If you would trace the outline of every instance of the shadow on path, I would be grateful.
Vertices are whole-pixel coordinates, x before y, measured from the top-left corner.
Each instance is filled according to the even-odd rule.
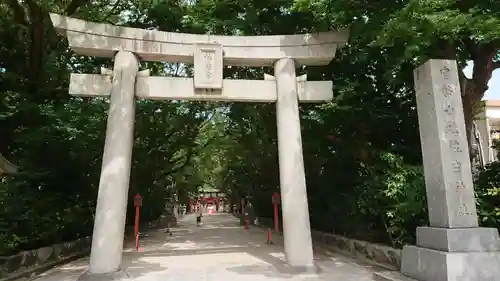
[[[371,281],[372,274],[375,269],[365,265],[356,264],[353,260],[334,253],[328,253],[321,249],[315,248],[315,258],[321,272],[316,275],[298,275],[286,265],[284,258],[282,236],[273,236],[274,245],[266,245],[267,234],[263,229],[255,228],[245,231],[239,224],[239,220],[228,214],[215,214],[204,216],[204,225],[200,227],[196,226],[196,220],[194,215],[187,215],[180,220],[178,227],[171,229],[172,236],[167,235],[164,230],[151,231],[140,242],[141,252],[135,252],[135,241],[126,241],[123,257],[123,266],[131,276],[133,280],[170,280],[174,281],[195,280],[253,280],[306,280]],[[84,259],[54,269],[40,276],[36,281],[74,281],[87,267],[89,259]]]

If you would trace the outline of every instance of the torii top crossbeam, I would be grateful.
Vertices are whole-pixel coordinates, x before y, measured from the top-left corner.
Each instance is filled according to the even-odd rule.
[[[297,64],[308,65],[326,65],[334,58],[337,47],[343,46],[347,42],[349,35],[349,29],[343,29],[336,32],[326,32],[311,34],[260,36],[231,36],[203,35],[146,30],[85,21],[56,14],[50,14],[53,25],[60,32],[66,34],[70,46],[77,54],[102,57],[113,57],[117,51],[123,50],[133,52],[143,60],[148,61],[159,61],[193,63],[193,56],[196,44],[218,44],[223,47],[224,65],[243,66],[271,66],[278,60],[285,57],[293,59]]]

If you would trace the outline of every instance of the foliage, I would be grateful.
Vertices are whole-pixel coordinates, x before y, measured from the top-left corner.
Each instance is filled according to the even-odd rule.
[[[486,165],[485,170],[480,173],[475,185],[477,199],[478,213],[481,222],[484,226],[500,228],[500,162],[496,161]],[[500,155],[499,145],[500,141],[495,140],[492,147],[495,148],[497,153],[497,160]]]
[[[314,228],[398,246],[413,242],[415,226],[426,224],[426,205],[413,86],[413,68],[429,57],[443,57],[457,59],[462,67],[467,59],[474,62],[473,76],[468,79],[461,75],[465,97],[464,107],[467,120],[474,114],[474,107],[482,97],[493,70],[499,67],[497,51],[500,38],[498,7],[491,0],[469,1],[429,0],[374,1],[248,0],[146,0],[98,1],[78,0],[24,1],[8,0],[0,5],[0,37],[9,39],[0,41],[0,152],[23,169],[18,175],[1,178],[0,191],[0,241],[0,255],[91,234],[97,193],[106,122],[107,101],[103,99],[83,99],[68,96],[69,72],[92,73],[100,67],[112,67],[112,60],[75,56],[51,26],[47,12],[55,12],[84,19],[142,28],[202,34],[248,35],[287,34],[330,30],[345,26],[351,26],[352,34],[349,44],[337,52],[335,61],[324,67],[300,67],[299,73],[308,75],[308,80],[333,80],[335,98],[327,104],[301,106],[301,121],[311,221]],[[271,217],[270,195],[279,189],[279,175],[275,107],[270,104],[236,104],[181,102],[137,101],[136,131],[129,199],[138,192],[144,197],[143,220],[154,219],[163,211],[166,199],[176,194],[184,204],[203,184],[224,190],[233,203],[239,204],[241,196],[251,196],[259,215]],[[478,207],[483,224],[494,227],[499,227],[498,163],[493,163],[480,175],[477,183]],[[171,63],[142,63],[141,68],[150,68],[153,75],[182,76],[191,74],[191,66]],[[262,79],[264,73],[272,73],[271,68],[224,68],[224,76],[233,79]],[[131,207],[128,214],[129,223],[133,214]]]
[[[402,158],[390,153],[384,153],[379,155],[376,161],[371,167],[367,167],[363,176],[365,179],[358,203],[358,207],[359,213],[363,215],[367,221],[372,222],[366,226],[382,233],[387,233],[388,238],[385,242],[389,242],[394,246],[400,246],[409,242],[414,242],[414,231],[417,226],[427,225],[427,206],[425,198],[425,187],[422,168],[418,167],[410,166],[404,163]]]

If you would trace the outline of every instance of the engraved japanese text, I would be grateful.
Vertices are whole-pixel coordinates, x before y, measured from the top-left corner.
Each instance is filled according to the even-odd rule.
[[[204,51],[204,55],[203,56],[205,64],[204,71],[205,69],[205,78],[210,81],[212,80],[212,78],[214,71],[214,66],[215,52],[211,51]]]
[[[462,163],[457,160],[453,160],[451,164],[452,171],[455,173],[461,173],[462,169]]]

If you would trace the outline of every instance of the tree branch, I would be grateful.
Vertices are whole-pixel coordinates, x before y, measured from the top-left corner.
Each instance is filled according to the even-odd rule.
[[[41,72],[42,74],[43,62],[45,53],[44,52],[46,40],[44,32],[44,12],[40,6],[35,1],[31,0],[24,0],[28,8],[29,14],[30,25],[28,34],[30,39],[29,42],[29,51],[27,61],[28,76],[31,82],[37,81],[40,77]],[[32,92],[36,93],[38,89],[36,83],[31,83],[29,87],[31,88]]]
[[[191,160],[196,153],[194,152],[196,152],[194,148],[189,148],[187,153],[184,157],[184,160],[182,164],[178,165],[177,165],[168,172],[163,175],[166,176],[167,176],[175,173],[185,168],[191,161]],[[205,148],[213,142],[217,138],[212,138],[208,140],[200,149],[204,149]],[[180,161],[180,159],[179,159],[176,161]]]
[[[114,24],[109,21],[109,17],[120,14],[122,11],[123,10],[119,10],[118,7],[121,3],[121,0],[116,0],[116,1],[113,6],[110,13],[109,13],[98,22],[105,22],[103,21],[110,22],[112,24]]]
[[[463,38],[462,41],[464,44],[466,50],[470,55],[472,60],[474,60],[476,56],[477,50],[477,48],[475,44],[471,38],[467,37],[465,38]]]
[[[90,2],[90,0],[73,0],[66,8],[64,11],[64,13],[66,16],[70,16],[74,14],[78,9],[80,7]]]
[[[492,69],[493,71],[499,68],[500,68],[500,61],[493,61],[492,64]]]

